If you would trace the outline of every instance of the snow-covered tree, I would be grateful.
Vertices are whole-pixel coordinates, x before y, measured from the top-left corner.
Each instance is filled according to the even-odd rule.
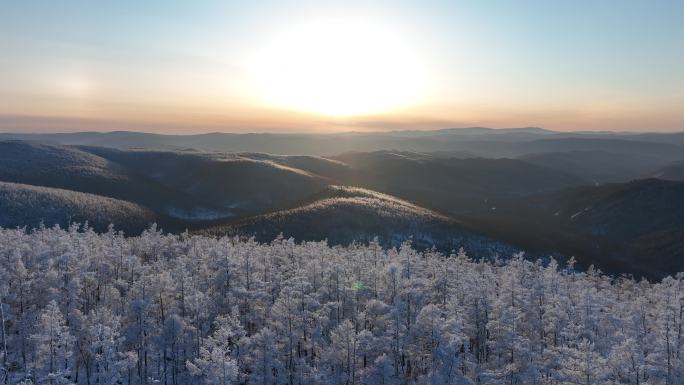
[[[232,353],[233,347],[240,338],[242,333],[242,329],[238,322],[229,316],[218,316],[214,324],[214,332],[209,336],[203,340],[199,357],[186,363],[192,375],[203,378],[206,384],[226,385],[237,384],[238,367]]]
[[[70,360],[74,342],[74,338],[71,334],[63,316],[55,300],[52,300],[46,307],[40,315],[37,332],[31,336],[35,343],[35,361],[36,377],[39,383],[48,383],[51,385],[57,384],[58,385],[71,383],[71,372],[72,368]]]
[[[136,385],[243,384],[247,385],[494,384],[578,385],[582,384],[679,385],[684,377],[684,273],[655,282],[607,276],[594,269],[561,268],[556,261],[529,261],[518,255],[491,261],[471,260],[463,249],[452,255],[412,249],[408,243],[397,249],[383,249],[376,243],[331,247],[324,242],[298,242],[280,237],[267,245],[236,237],[219,238],[189,234],[165,234],[154,226],[138,237],[125,237],[112,229],[100,234],[83,225],[68,228],[0,229],[0,384],[30,384]]]

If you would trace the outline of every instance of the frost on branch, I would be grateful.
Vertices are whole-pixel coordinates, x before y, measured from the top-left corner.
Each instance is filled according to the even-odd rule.
[[[112,230],[101,234],[74,226],[68,229],[46,228],[31,231],[0,229],[0,308],[1,321],[0,379],[2,383],[47,384],[346,384],[680,384],[684,378],[683,273],[656,283],[604,276],[593,268],[586,272],[525,260],[519,255],[495,263],[471,260],[463,250],[448,256],[432,251],[418,252],[406,244],[398,249],[383,250],[377,243],[332,248],[321,242],[300,243],[280,238],[268,244],[230,237],[216,238],[187,234],[165,235],[154,226],[138,237],[127,238]]]

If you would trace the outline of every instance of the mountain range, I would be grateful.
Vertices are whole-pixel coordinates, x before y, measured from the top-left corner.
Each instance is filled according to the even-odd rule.
[[[253,236],[264,242],[281,235],[299,240],[326,240],[333,245],[375,240],[386,246],[397,246],[409,238],[416,247],[452,251],[463,247],[472,255],[488,258],[505,257],[522,250],[532,257],[576,258],[582,268],[594,264],[609,272],[658,277],[684,269],[684,153],[684,134],[582,133],[560,133],[537,128],[502,129],[468,128],[429,131],[323,134],[240,134],[164,135],[128,132],[51,134],[0,134],[0,226],[68,225],[70,221],[85,222],[102,230],[110,223],[129,234],[137,234],[154,222],[170,232],[190,231]]]

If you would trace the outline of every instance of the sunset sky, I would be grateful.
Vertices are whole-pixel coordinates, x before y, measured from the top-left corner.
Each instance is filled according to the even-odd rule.
[[[418,129],[470,126],[508,127],[537,126],[558,130],[684,131],[684,0],[545,1],[428,1],[102,1],[8,0],[0,2],[0,131],[88,131],[133,130],[174,133],[217,132],[289,132]]]

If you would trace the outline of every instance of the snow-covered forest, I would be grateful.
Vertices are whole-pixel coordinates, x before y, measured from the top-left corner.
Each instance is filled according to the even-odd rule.
[[[577,272],[567,266],[530,262],[517,255],[494,261],[473,261],[462,251],[447,256],[433,251],[417,252],[407,244],[399,249],[384,250],[377,244],[330,247],[323,243],[302,243],[280,238],[268,244],[228,237],[218,238],[186,234],[166,235],[154,227],[139,236],[127,238],[112,230],[102,234],[75,226],[69,229],[0,230],[0,295],[2,326],[0,361],[0,383],[13,384],[275,384],[679,384],[684,383],[684,347],[682,329],[684,302],[684,273],[657,283],[605,276],[594,270]]]

